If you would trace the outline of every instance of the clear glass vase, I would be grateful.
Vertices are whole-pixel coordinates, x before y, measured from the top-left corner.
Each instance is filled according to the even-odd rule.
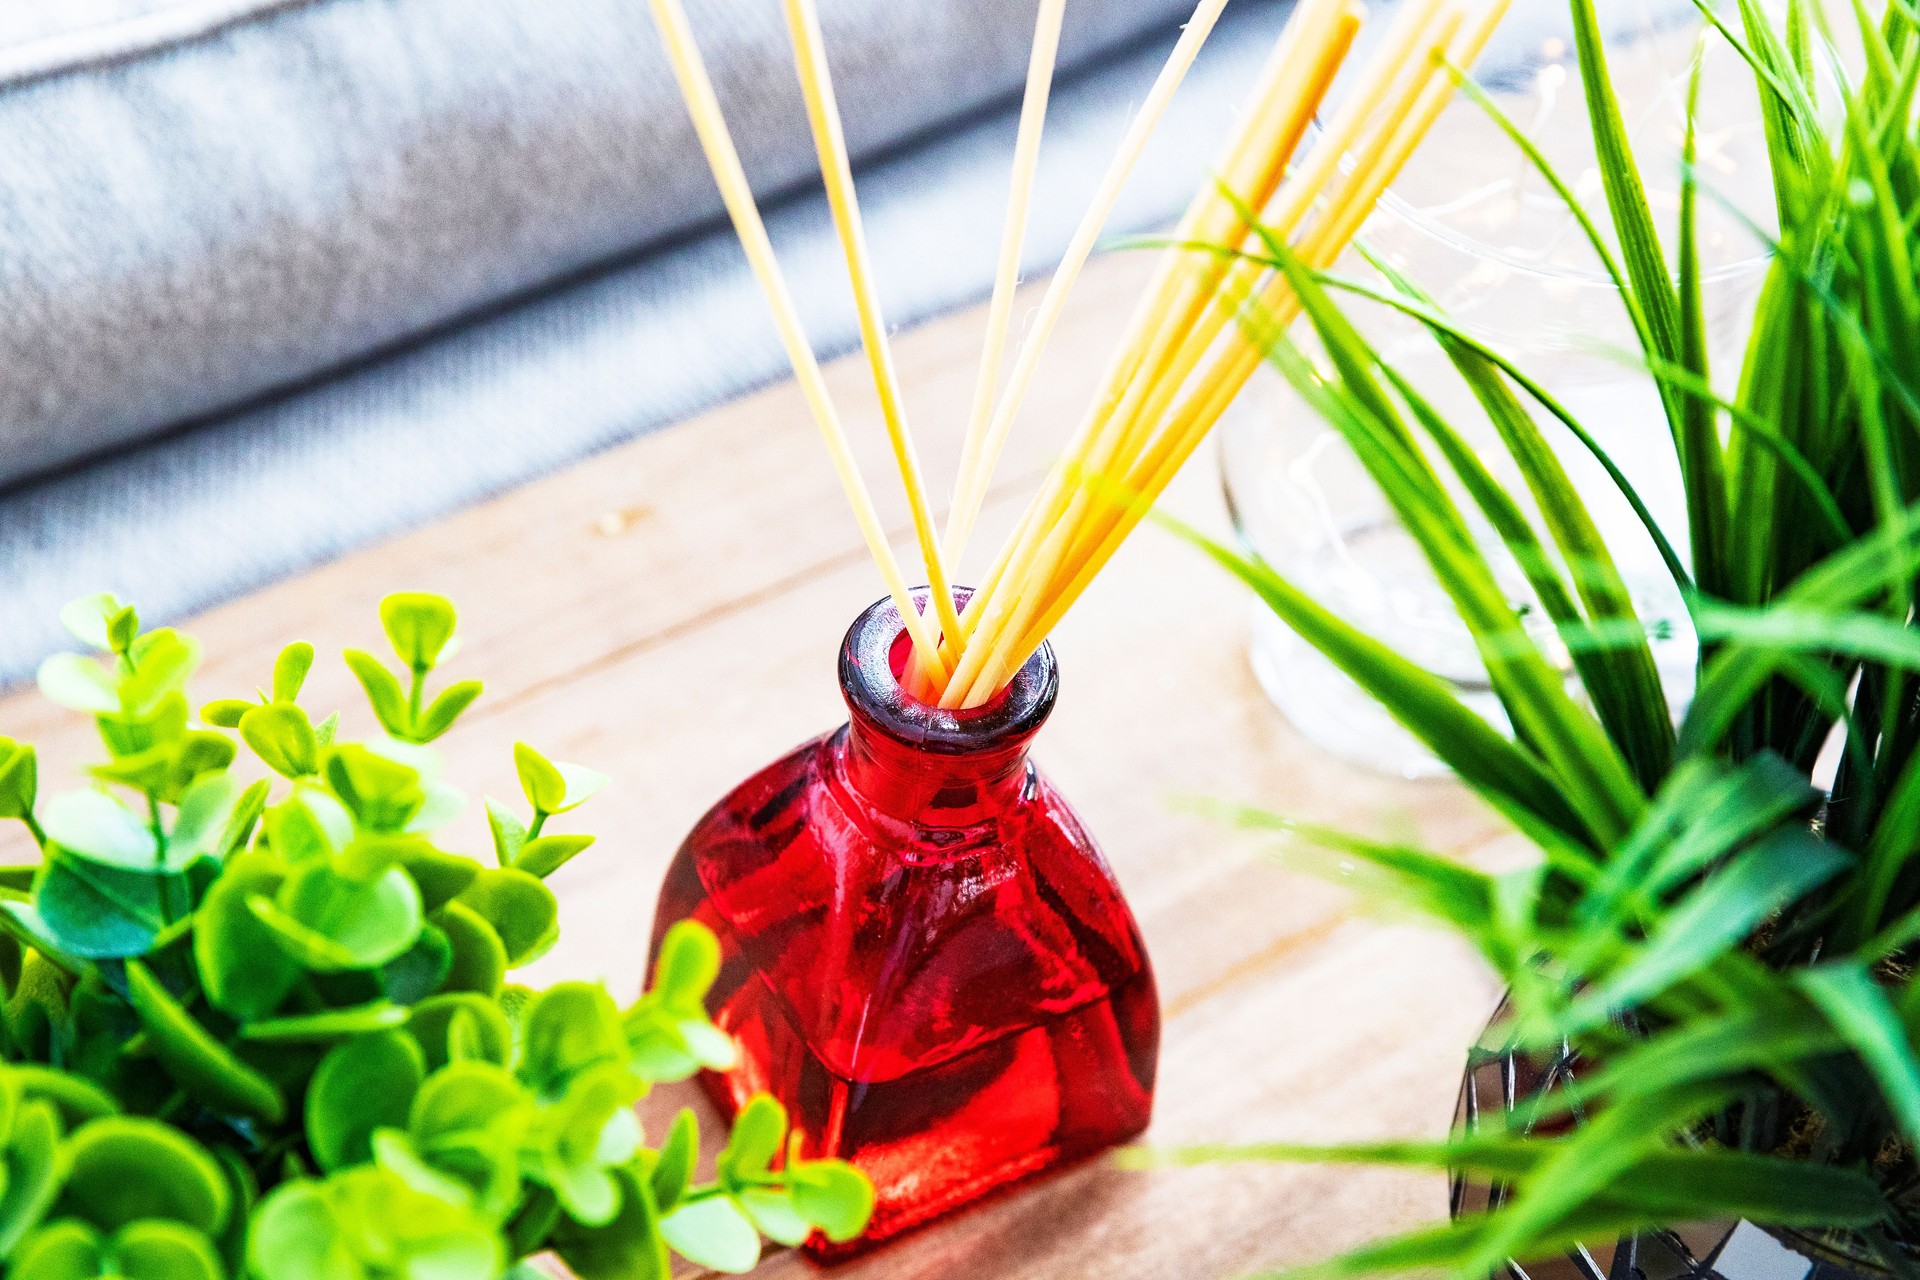
[[[1610,280],[1566,205],[1480,107],[1458,99],[1366,226],[1362,241],[1427,291],[1453,320],[1507,356],[1571,410],[1627,475],[1683,556],[1687,540],[1679,474],[1656,387],[1637,359],[1636,337]],[[1305,405],[1275,372],[1258,376],[1222,425],[1223,472],[1235,524],[1244,545],[1339,614],[1454,684],[1465,699],[1497,724],[1502,718],[1472,640],[1419,551],[1344,440]],[[1770,227],[1772,205],[1762,128],[1750,74],[1730,49],[1709,44],[1701,97],[1699,210],[1710,345],[1724,384],[1736,370],[1767,259],[1745,221]],[[1611,226],[1594,158],[1565,0],[1519,0],[1476,72],[1493,99],[1544,151],[1603,231]],[[1670,258],[1674,248],[1687,85],[1702,20],[1690,0],[1621,0],[1601,6],[1615,83]],[[1332,666],[1263,609],[1256,612],[1253,661],[1268,693],[1301,731],[1338,755],[1409,778],[1440,773],[1443,767]],[[1591,509],[1636,598],[1677,711],[1690,695],[1694,645],[1677,592],[1637,518],[1594,459],[1559,424],[1536,412],[1544,432]],[[1525,486],[1470,392],[1424,327],[1363,298],[1341,297],[1342,307],[1374,345],[1468,438],[1504,485],[1524,498]],[[1531,598],[1522,576],[1484,525],[1477,532],[1517,603]],[[1352,254],[1340,270],[1385,287],[1364,262]],[[1538,632],[1548,652],[1572,668],[1541,618]],[[1304,322],[1292,335],[1311,349]]]
[[[725,960],[709,1001],[714,1020],[740,1043],[740,1065],[702,1083],[727,1115],[762,1091],[786,1105],[806,1156],[847,1158],[874,1179],[878,1206],[860,1249],[1027,1177],[1137,1135],[1149,1121],[1160,1029],[1155,982],[1138,927],[1105,861],[1072,810],[1028,759],[1029,746],[1054,706],[1059,678],[1051,647],[1043,647],[996,700],[972,712],[946,712],[912,699],[898,681],[910,647],[892,602],[879,602],[854,623],[838,670],[851,721],[748,779],[703,818],[679,850],[660,895],[653,946],[676,920],[697,918],[720,937]],[[817,1237],[808,1248],[828,1256],[847,1251]]]

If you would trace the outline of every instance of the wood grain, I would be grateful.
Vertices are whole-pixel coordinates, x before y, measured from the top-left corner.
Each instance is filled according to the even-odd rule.
[[[625,1000],[639,984],[656,885],[677,841],[707,806],[748,772],[840,720],[833,656],[846,625],[881,591],[793,386],[784,383],[474,509],[187,621],[208,649],[196,696],[235,696],[265,681],[279,645],[303,637],[329,656],[344,646],[380,647],[374,602],[390,589],[441,590],[460,605],[464,646],[449,675],[485,677],[489,694],[444,745],[450,777],[474,794],[515,795],[509,747],[516,738],[611,773],[615,784],[577,817],[602,842],[557,875],[565,939],[527,978],[601,977]],[[1258,843],[1177,807],[1183,794],[1253,801],[1320,822],[1415,833],[1437,847],[1469,854],[1499,838],[1500,824],[1456,787],[1377,779],[1319,754],[1284,723],[1261,696],[1245,661],[1247,597],[1174,540],[1149,528],[1137,535],[1058,632],[1064,691],[1037,755],[1101,839],[1148,936],[1166,1008],[1165,1041],[1152,1143],[1436,1135],[1446,1127],[1464,1049],[1493,1004],[1489,978],[1459,946],[1434,935],[1355,918],[1344,895],[1273,866]],[[1293,1263],[1444,1212],[1438,1179],[1362,1171],[1249,1165],[1138,1173],[1098,1160],[1013,1193],[837,1270],[840,1277],[1223,1277]],[[1145,271],[1141,260],[1096,262],[1056,337],[975,542],[984,558],[1086,402]],[[922,451],[944,493],[964,428],[984,312],[951,317],[901,337],[896,349]],[[49,789],[94,751],[89,727],[18,689],[0,698],[0,731],[41,744]],[[884,440],[859,360],[828,371],[890,523],[905,535],[904,505],[884,481]],[[1218,530],[1224,522],[1211,452],[1204,453],[1166,499],[1182,516]],[[343,665],[324,655],[310,685],[310,706],[344,706],[350,733],[373,728]],[[458,848],[485,849],[477,802],[456,826]],[[691,1100],[690,1090],[665,1089],[646,1106],[651,1119]],[[811,1272],[795,1254],[762,1265],[771,1278]]]

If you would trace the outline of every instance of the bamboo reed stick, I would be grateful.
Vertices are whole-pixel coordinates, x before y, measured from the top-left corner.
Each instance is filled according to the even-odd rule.
[[[680,0],[649,0],[699,139],[748,260],[770,306],[782,342],[863,536],[925,668],[944,681],[949,670],[936,641],[920,616],[864,482],[774,252]]]
[[[1017,134],[1010,189],[987,324],[987,331],[953,498],[956,507],[962,494],[972,490],[984,452],[1003,366],[1045,120],[1067,0],[1042,0],[1039,8]],[[952,539],[959,527],[950,522],[944,550],[950,564],[957,566],[964,547]]]
[[[1107,561],[1211,428],[1260,362],[1263,345],[1242,331],[1157,445],[1128,479],[1127,488],[1135,495],[1103,529],[1088,552],[1069,563],[1053,566],[1038,597],[1045,602],[1012,644],[979,642],[996,652],[982,662],[958,703],[977,706],[1029,657]],[[1300,247],[1302,259],[1322,270],[1337,258],[1453,97],[1452,79],[1429,57],[1426,74],[1411,101],[1395,100],[1395,111],[1375,130],[1339,196]],[[1438,41],[1425,47],[1461,66],[1473,63],[1507,9],[1508,0],[1497,0],[1462,33],[1456,34],[1465,14],[1456,6],[1443,15]],[[1272,324],[1283,328],[1297,315],[1298,303],[1282,277],[1276,277],[1260,297]],[[948,695],[967,675],[956,670]],[[973,660],[979,651],[970,645],[967,657]]]
[[[1350,48],[1364,11],[1350,0],[1306,0],[1286,27],[1242,111],[1244,124],[1219,163],[1220,181],[1252,208],[1263,206],[1276,189],[1316,107]],[[1029,552],[1035,541],[1067,515],[1077,475],[1072,461],[1095,451],[1123,403],[1132,403],[1134,390],[1152,382],[1137,375],[1157,357],[1169,334],[1190,326],[1194,315],[1206,307],[1219,264],[1194,254],[1170,251],[1162,255],[1154,277],[1133,316],[1098,399],[1022,521],[962,615],[963,640],[973,634],[989,610],[1010,561]],[[1234,242],[1246,229],[1233,205],[1211,184],[1193,202],[1173,235],[1174,243],[1218,239]],[[949,639],[945,651],[956,657],[957,649]]]
[[[1081,270],[1091,254],[1141,152],[1219,18],[1228,0],[1201,0],[1128,130],[1044,295],[1033,324],[1022,345],[987,431],[983,453],[967,491],[958,495],[949,516],[947,545],[955,550],[956,559],[964,551],[995,468],[1029,384]]]
[[[1470,66],[1511,3],[1495,0],[1469,22],[1469,0],[1410,0],[1355,88],[1301,167],[1287,168],[1352,45],[1362,14],[1358,0],[1302,0],[1254,89],[1246,121],[1219,163],[1219,183],[1196,196],[1157,267],[1094,404],[965,610],[956,610],[947,569],[960,561],[1019,408],[1071,291],[1148,139],[1228,0],[1202,0],[1126,134],[1051,281],[1002,388],[999,383],[1065,0],[1040,0],[984,349],[945,535],[937,535],[893,366],[814,0],[783,0],[808,116],[860,316],[862,338],[929,578],[940,633],[933,634],[914,604],[862,479],[758,211],[679,0],[650,0],[703,147],[857,521],[914,643],[912,689],[949,707],[974,707],[991,698],[1065,615],[1194,451],[1301,309],[1287,279],[1246,252],[1258,235],[1278,235],[1313,270],[1333,265],[1454,95],[1441,60]],[[1184,247],[1189,241],[1223,246],[1226,254],[1207,256]]]
[[[815,0],[784,0],[784,10],[795,54],[795,62],[829,202],[854,294],[863,344],[877,392],[887,435],[906,495],[913,526],[930,588],[931,605],[944,633],[955,633],[960,626],[948,571],[944,563],[923,473],[910,433],[877,290]]]
[[[1166,265],[1186,268],[1166,272],[1169,285],[1143,314],[1162,317],[1157,332],[1129,361],[1135,373],[1104,399],[1112,408],[1087,450],[1069,456],[1052,478],[1052,506],[1036,527],[1047,530],[1044,549],[1032,554],[1010,615],[1002,615],[1002,625],[1017,626],[1036,606],[1054,565],[1073,543],[1058,534],[1063,524],[1081,538],[1088,515],[1110,506],[1086,481],[1109,473],[1116,460],[1135,456],[1202,355],[1224,326],[1224,317],[1195,337],[1192,329],[1209,315],[1228,271],[1248,266],[1211,255],[1173,249],[1163,256]],[[1251,232],[1244,210],[1262,208],[1282,185],[1291,158],[1348,51],[1358,27],[1359,15],[1346,6],[1317,13],[1303,7],[1299,42],[1287,50],[1288,59],[1303,55],[1310,69],[1264,84],[1252,118],[1266,126],[1248,131],[1222,166],[1223,182],[1203,191],[1176,232],[1175,243],[1210,243],[1239,247]],[[1390,48],[1374,65],[1396,67],[1406,51]],[[1184,357],[1169,375],[1167,364],[1170,346]],[[1219,186],[1224,185],[1235,194],[1230,200]]]
[[[1165,252],[1161,294],[1142,309],[1101,407],[1107,410],[1052,472],[1038,504],[1042,513],[1022,526],[1020,545],[997,578],[977,595],[962,623],[973,623],[966,654],[959,657],[942,705],[964,706],[1004,636],[1019,636],[1027,619],[1044,606],[1045,573],[1041,568],[1063,557],[1089,508],[1088,476],[1102,474],[1130,438],[1139,445],[1128,423],[1165,380],[1164,354],[1211,305],[1212,288],[1201,288],[1170,318],[1163,310],[1157,328],[1151,318],[1179,278],[1175,268],[1197,256],[1176,247]],[[1269,69],[1285,65],[1292,75],[1264,74],[1247,115],[1249,127],[1230,149],[1222,170],[1226,181],[1242,180],[1235,193],[1256,208],[1272,197],[1305,130],[1352,43],[1358,16],[1345,6],[1302,6],[1284,34]],[[1201,192],[1183,220],[1175,241],[1208,239],[1230,221],[1224,242],[1233,246],[1247,230],[1244,221],[1215,185]],[[1200,268],[1202,284],[1217,283],[1224,264],[1209,258]],[[1426,0],[1420,7],[1430,11],[1439,0]],[[1168,398],[1179,388],[1176,381],[1164,394]]]

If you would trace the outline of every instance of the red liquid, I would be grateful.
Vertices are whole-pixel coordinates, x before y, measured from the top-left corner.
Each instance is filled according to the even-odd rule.
[[[746,782],[702,820],[679,851],[661,895],[653,942],[676,920],[695,917],[720,936],[725,962],[709,1002],[717,1023],[740,1041],[743,1061],[732,1073],[702,1077],[708,1092],[727,1115],[765,1090],[786,1104],[809,1156],[839,1155],[866,1170],[878,1188],[876,1215],[858,1247],[877,1242],[1034,1173],[1092,1153],[1141,1132],[1149,1118],[1159,1028],[1156,989],[1137,927],[1103,859],[1070,810],[1026,759],[1026,748],[1054,701],[1053,655],[1043,650],[995,705],[975,713],[941,713],[904,698],[888,666],[898,621],[890,606],[876,606],[853,629],[841,667],[853,723],[804,747]]]

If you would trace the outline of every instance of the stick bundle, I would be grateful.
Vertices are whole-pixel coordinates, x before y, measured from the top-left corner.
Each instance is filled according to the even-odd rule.
[[[1310,151],[1298,153],[1366,17],[1359,0],[1301,0],[1251,95],[1240,130],[1179,224],[1087,415],[965,608],[956,610],[949,569],[958,564],[1042,354],[1142,150],[1228,2],[1202,0],[1128,130],[1071,242],[1001,385],[1011,308],[1065,0],[1041,0],[978,386],[947,524],[937,533],[888,349],[814,0],[783,0],[808,113],[859,314],[862,337],[930,588],[932,622],[919,614],[880,524],[778,266],[679,0],[650,0],[703,147],[862,531],[913,640],[910,688],[946,708],[972,708],[989,701],[1043,642],[1219,419],[1263,358],[1263,337],[1290,323],[1300,309],[1284,277],[1249,257],[1185,248],[1195,243],[1258,253],[1261,235],[1278,236],[1312,269],[1332,266],[1454,95],[1450,66],[1471,66],[1507,9],[1509,0],[1408,0]]]

